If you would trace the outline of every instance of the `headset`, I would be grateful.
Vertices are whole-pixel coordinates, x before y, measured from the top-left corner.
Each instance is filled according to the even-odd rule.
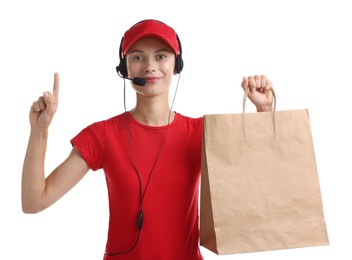
[[[127,69],[126,60],[122,55],[122,45],[124,38],[122,37],[119,49],[119,56],[120,62],[116,69],[116,70],[120,77],[127,78],[128,76]],[[181,70],[182,71],[184,64],[182,57],[182,48],[180,40],[177,34],[176,33],[176,37],[179,45],[179,54],[176,54],[175,66],[175,70],[177,74],[180,74]],[[135,24],[136,25],[144,22],[148,20],[143,20]],[[165,23],[155,20],[158,22],[165,24]]]

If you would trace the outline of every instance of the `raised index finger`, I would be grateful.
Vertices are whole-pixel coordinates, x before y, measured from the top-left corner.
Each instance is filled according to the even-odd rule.
[[[59,74],[56,72],[55,71],[54,78],[53,92],[53,96],[55,100],[58,100],[59,90]]]

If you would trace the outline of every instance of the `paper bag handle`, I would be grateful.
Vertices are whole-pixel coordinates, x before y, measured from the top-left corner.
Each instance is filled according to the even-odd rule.
[[[276,125],[275,120],[276,102],[276,96],[274,91],[273,88],[268,89],[270,90],[273,96],[273,103],[272,115],[273,125],[274,135],[276,135]],[[246,102],[250,88],[248,87],[247,87],[244,92],[243,101],[243,111],[242,115],[243,121],[243,134],[245,138],[245,112]]]

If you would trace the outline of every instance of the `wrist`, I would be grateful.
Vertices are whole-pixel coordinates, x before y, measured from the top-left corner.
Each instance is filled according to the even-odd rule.
[[[257,107],[256,105],[257,112],[270,112],[274,109],[272,109],[272,105],[258,105]]]
[[[44,139],[42,138],[46,139],[48,136],[48,128],[44,128],[32,127],[30,133],[31,137],[33,137],[37,139]]]

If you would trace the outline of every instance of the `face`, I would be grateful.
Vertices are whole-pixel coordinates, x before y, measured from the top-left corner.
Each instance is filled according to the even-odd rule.
[[[146,83],[144,87],[132,85],[138,94],[146,95],[155,95],[167,92],[171,83],[172,78],[175,73],[175,55],[171,48],[163,41],[157,38],[148,37],[139,40],[131,46],[126,55],[128,77],[132,78],[137,77],[145,78]]]

